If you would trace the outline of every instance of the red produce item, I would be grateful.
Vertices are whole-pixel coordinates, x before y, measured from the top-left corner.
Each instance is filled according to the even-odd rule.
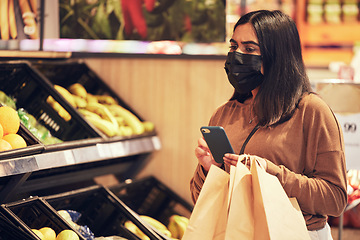
[[[146,39],[147,37],[147,26],[142,7],[143,3],[145,3],[145,7],[147,11],[151,12],[154,8],[156,0],[121,0],[121,4],[123,12],[124,22],[124,28],[126,36],[131,36],[135,28],[142,39]]]
[[[155,4],[156,0],[144,0],[145,4],[145,7],[148,12],[149,12],[153,11]]]

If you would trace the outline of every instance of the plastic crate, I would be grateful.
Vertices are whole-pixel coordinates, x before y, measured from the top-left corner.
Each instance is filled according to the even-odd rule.
[[[23,231],[28,235],[32,235],[32,239],[39,239],[35,233],[30,229],[39,229],[43,227],[51,227],[58,235],[62,230],[69,229],[74,231],[78,234],[80,239],[85,240],[74,228],[70,225],[45,201],[41,198],[37,197],[32,197],[24,200],[18,201],[12,203],[2,204],[0,208],[5,217],[5,218],[9,220],[11,225],[15,226]]]
[[[115,99],[118,104],[133,113],[141,122],[145,120],[137,113],[122,99],[117,95],[115,91],[98,76],[94,71],[90,69],[86,63],[79,61],[73,61],[75,60],[68,61],[47,61],[33,62],[32,66],[43,74],[48,80],[54,84],[67,88],[71,85],[75,83],[79,83],[84,86],[87,92],[94,95],[106,95],[110,96]],[[105,141],[109,141],[108,142],[120,140],[125,138],[129,138],[124,136],[115,136],[110,138],[105,136]],[[133,138],[144,136],[151,136],[156,135],[155,129],[154,131],[150,132],[143,133],[142,135],[129,136]]]
[[[44,147],[42,143],[22,124],[20,124],[20,127],[17,133],[18,134],[23,137],[26,143],[27,143],[27,147],[5,151],[0,152],[0,160],[2,159],[6,159],[20,157],[36,154],[38,154],[44,151]]]
[[[76,223],[80,225],[86,225],[94,233],[95,237],[120,236],[132,240],[138,240],[139,238],[127,229],[124,226],[125,221],[130,220],[142,230],[151,240],[162,239],[167,239],[160,236],[152,229],[144,225],[142,220],[127,206],[112,193],[111,191],[104,187],[98,186],[93,186],[85,188],[59,194],[44,197],[51,206],[57,210],[73,210],[78,212],[82,215]]]
[[[8,219],[1,213],[0,214],[0,240],[8,240],[21,239],[34,240],[38,240],[28,233],[24,231],[19,228]]]
[[[64,141],[79,140],[91,138],[102,138],[105,136],[99,131],[90,126],[87,122],[53,87],[52,83],[48,80],[38,71],[30,66],[29,62],[19,61],[12,61],[8,62],[0,62],[0,90],[4,92],[16,100],[17,108],[23,108],[32,115],[43,125],[50,131],[52,135]],[[52,96],[72,117],[70,121],[65,121],[46,101],[49,96]]]
[[[42,61],[40,62],[33,62],[32,66],[41,72],[45,76],[53,83],[67,88],[71,85],[75,83],[79,83],[84,86],[87,91],[88,92],[94,95],[108,95],[114,98],[118,103],[118,104],[127,109],[137,116],[142,122],[144,120],[126,104],[95,72],[90,69],[86,63],[79,61]]]
[[[154,218],[166,225],[169,223],[169,218],[175,214],[184,216],[189,218],[193,209],[193,205],[189,203],[178,195],[172,190],[153,176],[150,176],[145,178],[136,180],[128,181],[120,185],[110,188],[110,189],[114,194],[134,211],[141,215],[146,215]]]

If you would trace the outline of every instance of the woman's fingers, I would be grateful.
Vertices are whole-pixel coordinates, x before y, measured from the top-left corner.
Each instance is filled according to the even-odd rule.
[[[245,155],[241,155],[226,153],[223,158],[225,164],[232,165],[236,166],[239,160],[240,161],[248,167],[250,167],[250,160],[246,158],[248,157]]]
[[[226,153],[223,158],[225,164],[232,165],[236,166],[239,158],[239,155],[234,154]]]

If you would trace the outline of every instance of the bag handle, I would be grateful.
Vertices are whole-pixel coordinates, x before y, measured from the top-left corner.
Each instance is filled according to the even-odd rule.
[[[238,165],[241,161],[241,164],[243,164],[249,168],[250,168],[253,163],[258,165],[261,169],[265,170],[263,166],[259,161],[256,156],[252,156],[248,154],[241,154],[243,155],[239,155],[237,163]]]
[[[245,154],[244,153],[244,151],[246,146],[250,139],[260,127],[259,122],[252,130],[244,142],[240,151],[239,155]]]

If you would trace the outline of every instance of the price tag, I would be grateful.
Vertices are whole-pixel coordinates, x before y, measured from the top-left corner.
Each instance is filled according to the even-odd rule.
[[[39,170],[44,169],[56,167],[59,167],[68,165],[66,157],[67,156],[63,153],[66,151],[62,151],[60,152],[55,152],[39,154],[35,156],[36,161],[39,168]]]
[[[90,162],[96,161],[101,159],[99,153],[98,148],[95,146],[89,146],[91,147],[86,147],[75,149],[73,149],[73,153],[75,161],[75,163],[79,163]]]
[[[161,144],[160,140],[157,136],[153,136],[152,138],[152,142],[155,150],[160,150],[161,148]]]
[[[127,154],[125,150],[124,143],[122,142],[113,142],[115,143],[110,143],[109,146],[112,156],[113,157],[121,157],[126,155]]]
[[[109,158],[113,157],[112,156],[111,148],[110,148],[109,144],[96,144],[96,145],[100,158],[104,159]]]
[[[63,152],[65,157],[66,162],[68,165],[72,165],[75,164],[75,161],[73,153],[71,150],[67,150]]]

